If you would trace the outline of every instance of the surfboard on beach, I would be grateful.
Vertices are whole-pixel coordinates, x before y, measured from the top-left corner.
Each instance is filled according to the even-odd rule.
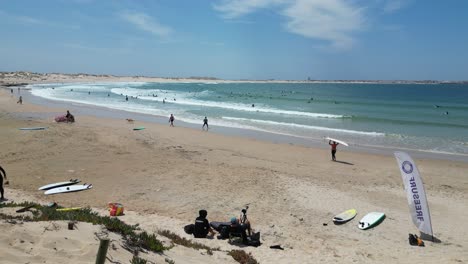
[[[333,217],[333,222],[337,223],[338,224],[344,223],[353,219],[357,214],[357,213],[356,209],[349,209]]]
[[[137,127],[135,128],[132,129],[136,131],[139,130],[143,130],[146,128],[144,127]]]
[[[349,146],[346,142],[336,139],[328,137],[325,138],[325,139],[330,141],[334,141],[345,146]]]
[[[25,131],[32,130],[44,130],[48,128],[46,127],[29,127],[27,128],[19,128],[19,130],[27,130]]]
[[[46,195],[50,195],[62,193],[75,192],[91,189],[92,188],[92,184],[84,184],[82,185],[78,185],[66,186],[50,189],[43,193]]]
[[[367,214],[359,221],[358,228],[364,230],[377,226],[380,222],[382,222],[385,217],[385,214],[381,212],[372,212]]]
[[[59,208],[55,210],[58,211],[65,212],[69,211],[73,211],[82,209],[82,207],[71,207],[69,208]]]
[[[71,179],[68,181],[60,182],[49,184],[43,186],[38,188],[38,190],[48,190],[54,188],[71,185],[75,184],[80,182],[80,180],[76,179]]]

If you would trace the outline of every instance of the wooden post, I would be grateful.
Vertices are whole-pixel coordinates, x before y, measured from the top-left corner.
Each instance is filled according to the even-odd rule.
[[[96,259],[96,264],[104,264],[106,259],[107,249],[108,251],[109,239],[107,238],[103,239],[100,239],[100,243],[99,248]]]

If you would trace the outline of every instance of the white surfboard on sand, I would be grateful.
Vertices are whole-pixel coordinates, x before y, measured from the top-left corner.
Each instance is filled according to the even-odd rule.
[[[381,212],[372,212],[367,214],[359,221],[358,228],[364,230],[371,228],[379,224],[385,218],[385,214]]]
[[[325,139],[330,141],[334,141],[345,146],[350,146],[345,142],[337,139],[329,138],[331,137],[326,137]]]
[[[80,182],[80,180],[76,179],[70,179],[69,181],[59,182],[46,185],[45,185],[41,187],[37,189],[39,190],[47,190],[58,187],[66,186],[75,184]]]
[[[348,210],[343,212],[333,217],[333,222],[337,223],[338,224],[344,223],[351,220],[352,219],[357,215],[357,213],[356,209],[350,209]]]
[[[74,192],[80,191],[87,190],[92,188],[92,184],[85,184],[81,185],[76,185],[59,187],[48,190],[43,194],[48,195],[63,193]]]
[[[48,128],[46,127],[29,127],[25,128],[19,128],[19,130],[44,130]]]

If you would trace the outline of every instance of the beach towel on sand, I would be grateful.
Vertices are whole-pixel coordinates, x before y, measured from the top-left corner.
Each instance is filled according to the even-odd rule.
[[[55,117],[55,121],[58,122],[67,122],[67,120],[66,115],[63,115]]]

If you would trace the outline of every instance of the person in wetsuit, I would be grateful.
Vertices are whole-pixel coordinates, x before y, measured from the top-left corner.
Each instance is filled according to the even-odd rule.
[[[205,123],[203,124],[202,128],[203,130],[206,124],[207,131],[209,129],[208,122],[208,120],[206,116],[205,117],[203,121]]]
[[[336,156],[335,156],[337,149],[337,145],[339,145],[339,143],[330,140],[329,143],[330,146],[331,144],[331,148],[332,160],[335,161],[336,161]]]
[[[214,231],[211,228],[208,220],[206,219],[207,215],[207,211],[205,210],[200,210],[199,213],[199,217],[197,217],[195,221],[193,234],[195,238],[206,238],[209,232],[212,237],[214,235]]]
[[[174,127],[174,124],[173,123],[175,119],[172,113],[169,119],[170,126]]]

